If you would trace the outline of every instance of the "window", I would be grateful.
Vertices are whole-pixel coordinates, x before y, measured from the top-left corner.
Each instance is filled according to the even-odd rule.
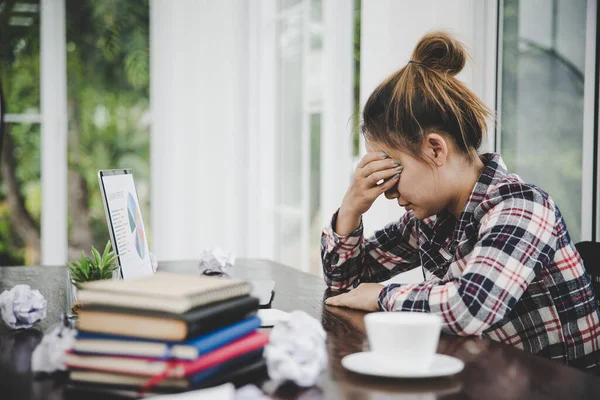
[[[42,11],[38,1],[0,3],[0,63],[0,70],[7,106],[7,137],[0,184],[0,265],[39,264],[42,260],[42,248],[59,246],[59,256],[65,246],[59,229],[52,226],[42,229],[41,215],[57,214],[62,218],[64,212],[46,208],[42,197],[41,160],[57,154],[43,142],[61,141],[62,129],[66,129],[68,151],[64,162],[68,164],[67,190],[68,212],[68,258],[74,258],[82,250],[89,251],[91,245],[103,247],[109,237],[97,179],[97,170],[128,167],[134,170],[143,212],[149,216],[149,139],[149,1],[125,0],[105,1],[67,0],[63,2],[46,2]],[[40,114],[44,94],[49,95],[66,90],[66,127],[55,123],[55,115],[44,116]],[[40,78],[50,68],[62,68],[59,74],[66,74],[66,82]],[[66,48],[66,62],[48,66],[40,57],[44,54],[59,58]],[[65,175],[62,168],[51,163],[44,168],[45,176]],[[51,135],[42,137],[42,126],[54,129]],[[58,42],[59,32],[66,32],[66,42]],[[51,27],[51,35],[43,35],[44,26]],[[66,19],[54,18],[63,15]]]
[[[133,168],[142,212],[146,217],[146,229],[150,232],[149,223],[149,80],[149,1],[120,0],[116,1],[66,0],[67,45],[68,180],[69,259],[76,257],[82,250],[89,251],[92,245],[103,248],[109,237],[96,173],[100,169]]]
[[[320,0],[301,0],[297,1],[278,1],[263,24],[267,31],[271,25],[270,20],[275,19],[274,74],[263,75],[265,93],[270,86],[271,76],[275,74],[274,107],[267,103],[262,107],[274,113],[273,118],[276,122],[272,138],[264,134],[264,148],[274,148],[273,178],[267,178],[261,194],[274,190],[273,202],[264,199],[264,208],[273,210],[260,220],[263,233],[261,237],[272,244],[271,253],[268,245],[262,255],[314,274],[321,274],[320,245],[321,231],[339,205],[351,179],[353,154],[358,135],[353,133],[359,119],[353,117],[353,112],[358,109],[358,76],[355,72],[355,65],[358,61],[357,47],[361,37],[354,32],[360,21],[360,1],[324,2]],[[269,36],[265,35],[265,47],[269,46]],[[269,173],[263,168],[260,173],[267,177]],[[267,223],[272,214],[274,223]],[[271,155],[264,151],[264,159]],[[264,126],[269,127],[267,117]],[[272,179],[273,189],[268,186]],[[269,70],[261,66],[260,71]]]
[[[588,71],[585,71],[586,45],[586,18],[587,0],[524,1],[506,0],[502,4],[501,54],[500,117],[499,149],[509,169],[518,174],[527,182],[535,184],[549,192],[560,208],[575,242],[580,241],[582,229],[582,188],[584,184],[582,170],[584,119],[584,88]]]
[[[320,264],[320,246],[318,238],[321,225],[319,210],[320,188],[320,146],[322,103],[322,55],[323,41],[322,37],[323,21],[322,3],[318,0],[305,1],[279,1],[277,11],[277,106],[276,115],[277,121],[275,175],[276,186],[275,213],[275,256],[277,260],[300,269],[314,271]]]
[[[6,104],[6,120],[0,184],[0,265],[36,264],[40,262],[40,223],[41,202],[40,157],[40,1],[31,1],[26,3],[15,3],[5,2],[0,4],[0,72]]]

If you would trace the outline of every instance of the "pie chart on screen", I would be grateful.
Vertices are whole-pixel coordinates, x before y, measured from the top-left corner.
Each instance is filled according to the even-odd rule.
[[[132,193],[128,193],[128,198],[127,205],[129,225],[132,234],[135,235],[135,245],[137,253],[142,260],[145,256],[145,236],[143,224],[140,210],[135,198]]]

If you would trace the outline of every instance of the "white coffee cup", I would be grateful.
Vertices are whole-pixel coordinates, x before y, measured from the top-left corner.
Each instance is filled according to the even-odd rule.
[[[427,313],[407,312],[376,312],[365,315],[364,320],[371,351],[381,358],[383,362],[390,362],[402,369],[407,368],[416,371],[427,371],[431,364],[436,353],[441,329],[442,320],[439,316]]]

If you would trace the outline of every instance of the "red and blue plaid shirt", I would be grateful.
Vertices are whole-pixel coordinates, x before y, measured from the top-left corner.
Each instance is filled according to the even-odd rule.
[[[443,331],[459,335],[478,335],[515,346],[524,350],[580,368],[600,367],[600,318],[591,281],[569,235],[561,213],[548,194],[535,186],[524,183],[517,175],[508,173],[499,154],[486,154],[482,156],[485,166],[458,220],[447,211],[419,221],[410,210],[399,221],[391,223],[368,239],[364,239],[362,223],[352,234],[342,237],[335,234],[336,212],[329,226],[324,229],[321,243],[324,274],[327,285],[336,289],[355,287],[362,282],[380,282],[421,265],[432,274],[432,278],[417,284],[390,284],[381,291],[378,304],[382,310],[424,312],[440,315],[444,319]]]

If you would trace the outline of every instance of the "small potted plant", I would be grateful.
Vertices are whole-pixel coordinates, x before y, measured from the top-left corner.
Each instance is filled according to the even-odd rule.
[[[81,307],[81,303],[77,301],[77,289],[79,289],[81,283],[92,281],[118,278],[118,270],[119,266],[115,262],[118,256],[111,249],[111,243],[109,239],[102,255],[92,246],[92,257],[87,257],[83,251],[80,258],[68,264],[69,289],[68,292],[68,309],[71,317],[75,317],[78,311]]]

